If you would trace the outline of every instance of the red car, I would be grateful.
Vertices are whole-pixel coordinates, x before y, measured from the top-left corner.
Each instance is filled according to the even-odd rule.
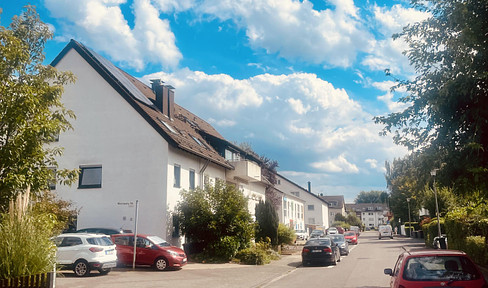
[[[136,265],[151,265],[156,269],[161,271],[173,267],[181,267],[187,264],[187,257],[184,251],[177,247],[171,245],[160,237],[151,235],[137,234],[136,251]],[[132,265],[134,252],[134,234],[119,234],[117,235],[111,235],[112,239],[116,246],[118,263],[124,265]]]
[[[471,287],[488,288],[488,285],[480,271],[470,258],[464,252],[455,250],[431,250],[424,249],[422,250],[416,250],[406,251],[400,254],[393,270],[389,268],[384,270],[384,273],[391,276],[390,287],[400,288],[435,287]]]
[[[347,242],[351,244],[358,244],[358,240],[357,236],[359,236],[353,231],[348,231],[344,233],[344,236]]]

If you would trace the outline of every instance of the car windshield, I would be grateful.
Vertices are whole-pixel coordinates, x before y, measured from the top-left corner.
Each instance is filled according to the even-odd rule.
[[[329,246],[331,245],[331,243],[330,239],[326,238],[315,238],[306,242],[305,246],[322,246],[326,245]]]
[[[159,246],[163,247],[167,246],[171,246],[170,244],[163,239],[157,236],[147,236],[147,240],[148,239],[153,243]]]
[[[347,236],[355,236],[355,232],[351,231],[347,232],[346,231],[344,235]]]
[[[109,246],[114,245],[113,243],[109,237],[103,236],[104,237],[99,237],[87,238],[87,241],[89,244],[103,246]]]
[[[405,280],[418,281],[466,281],[481,278],[473,264],[468,258],[461,256],[422,256],[420,257],[413,257],[408,259],[405,265],[403,276]]]

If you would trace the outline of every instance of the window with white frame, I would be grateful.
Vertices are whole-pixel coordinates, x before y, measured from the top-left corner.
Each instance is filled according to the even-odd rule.
[[[83,165],[78,168],[80,168],[79,183],[78,189],[80,189],[101,188],[102,184],[102,166],[100,165]]]

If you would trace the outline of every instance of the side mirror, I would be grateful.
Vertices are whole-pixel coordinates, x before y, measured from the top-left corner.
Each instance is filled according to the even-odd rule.
[[[391,276],[393,276],[393,272],[391,268],[387,268],[385,269],[384,270],[384,274]]]

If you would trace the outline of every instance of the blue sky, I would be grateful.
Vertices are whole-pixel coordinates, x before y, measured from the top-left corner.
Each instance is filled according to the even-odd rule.
[[[123,69],[147,83],[154,78],[159,78],[175,87],[175,101],[211,124],[227,139],[236,143],[248,143],[259,154],[279,162],[279,173],[305,188],[310,180],[313,192],[328,195],[344,195],[347,202],[352,202],[360,191],[385,190],[384,163],[405,155],[408,150],[394,144],[390,136],[379,136],[382,127],[374,124],[372,117],[397,111],[406,107],[396,102],[402,91],[391,93],[392,79],[385,76],[384,69],[388,68],[397,78],[408,79],[415,75],[402,53],[407,47],[401,39],[393,41],[391,35],[407,25],[424,19],[429,16],[411,8],[408,1],[294,0],[45,0],[38,1],[1,0],[1,24],[7,27],[13,15],[20,14],[24,5],[30,3],[36,6],[42,20],[53,28],[54,39],[46,45],[46,63],[50,62],[72,38],[81,42],[104,56]]]

